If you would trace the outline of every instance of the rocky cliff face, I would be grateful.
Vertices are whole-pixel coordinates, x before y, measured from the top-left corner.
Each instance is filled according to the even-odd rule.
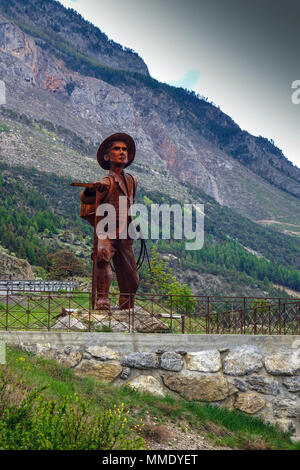
[[[22,260],[8,254],[0,249],[0,279],[3,280],[35,280],[34,274],[30,265],[27,260]]]
[[[224,148],[228,153],[257,174],[263,175],[264,179],[293,195],[300,196],[299,190],[300,174],[300,169],[295,166],[284,156],[282,152],[266,139],[262,137],[255,137],[245,132],[239,132]]]
[[[189,93],[159,83],[149,77],[147,67],[137,55],[108,40],[99,30],[86,22],[74,12],[68,11],[52,0],[29,0],[25,2],[0,0],[0,77],[5,81],[7,88],[7,108],[39,120],[46,120],[71,130],[87,142],[96,145],[111,132],[126,131],[135,138],[138,150],[136,160],[140,165],[200,187],[219,202],[255,220],[266,219],[276,219],[278,215],[274,200],[278,207],[298,205],[296,198],[300,197],[300,170],[296,168],[266,139],[254,137],[240,129],[231,118],[209,103]],[[7,137],[2,139],[2,152],[12,164],[20,152]],[[35,166],[43,169],[43,163],[37,155]],[[119,72],[103,68],[103,64],[123,70]],[[85,57],[74,52],[74,44]],[[24,157],[23,164],[29,161]]]
[[[97,28],[90,23],[86,21],[74,10],[63,7],[59,2],[52,0],[21,0],[0,0],[0,7],[6,16],[23,26],[27,25],[33,27],[32,33],[34,34],[34,27],[47,33],[47,40],[36,35],[36,39],[41,47],[45,48],[49,47],[49,38],[52,45],[58,40],[67,41],[67,47],[71,47],[78,50],[83,54],[88,54],[102,64],[116,69],[127,70],[148,75],[148,68],[141,58],[133,51],[120,45],[111,40]]]

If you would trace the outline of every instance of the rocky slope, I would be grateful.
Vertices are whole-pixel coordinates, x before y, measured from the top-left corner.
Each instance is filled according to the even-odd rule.
[[[22,260],[10,255],[4,250],[0,247],[0,280],[6,280],[10,279],[15,280],[20,280],[24,279],[29,280],[34,280],[35,278],[32,268],[27,260]]]
[[[113,68],[133,71],[148,75],[149,73],[146,65],[137,53],[111,40],[97,28],[90,23],[86,21],[74,10],[64,8],[58,1],[48,0],[13,1],[0,0],[0,7],[7,17],[13,19],[13,21],[22,25],[38,26],[40,28],[46,30],[48,35],[52,35],[53,38],[66,41],[84,54],[88,54],[102,64]],[[37,34],[37,39],[38,43],[42,48],[46,47],[46,41],[41,39]]]
[[[142,74],[113,76],[118,83],[112,85],[107,78],[101,79],[84,75],[73,70],[60,58],[41,47],[40,39],[25,33],[12,21],[1,14],[0,19],[0,73],[7,86],[7,108],[25,114],[33,119],[49,121],[81,136],[86,143],[86,150],[90,152],[107,134],[119,130],[125,130],[133,135],[137,143],[138,151],[136,161],[143,166],[148,166],[160,173],[171,174],[176,180],[187,181],[203,189],[220,203],[228,206],[254,220],[278,220],[291,223],[295,221],[294,215],[299,205],[296,198],[277,189],[275,179],[272,186],[223,150],[233,144],[229,142],[220,144],[220,136],[214,130],[222,128],[235,132],[235,141],[238,133],[249,141],[252,148],[257,148],[256,138],[240,131],[230,118],[208,103],[184,92],[158,83]],[[1,151],[12,165],[18,160],[18,154],[23,151],[9,138],[2,142]],[[291,194],[298,195],[297,168],[292,179],[281,171],[280,181]],[[276,151],[271,145],[263,140],[264,149],[254,154],[264,166],[267,158],[262,152]],[[26,151],[21,155],[24,165],[32,165],[32,153]],[[36,156],[34,166],[44,166],[43,162]],[[131,57],[132,53],[123,51],[125,57]],[[49,16],[45,15],[43,21],[50,21]],[[289,165],[286,159],[282,158],[284,164]],[[263,175],[268,173],[265,167]],[[58,164],[53,154],[54,163]],[[55,2],[44,2],[51,5]],[[100,76],[104,71],[99,69]],[[243,160],[240,153],[238,159]]]
[[[277,148],[264,138],[252,136],[238,127],[231,118],[209,103],[183,91],[159,83],[149,77],[146,65],[136,54],[109,40],[105,35],[75,12],[64,8],[54,0],[29,0],[25,2],[0,0],[2,14],[0,27],[1,73],[8,86],[8,106],[29,112],[31,116],[49,119],[77,132],[82,136],[96,143],[109,133],[124,128],[136,138],[140,150],[139,159],[157,167],[164,165],[177,179],[188,180],[201,187],[220,202],[244,213],[243,202],[250,200],[250,205],[261,198],[262,178],[254,177],[252,172],[263,176],[265,180],[297,197],[300,195],[300,170],[292,165]],[[253,218],[264,219],[250,209]],[[246,172],[245,166],[252,170]]]

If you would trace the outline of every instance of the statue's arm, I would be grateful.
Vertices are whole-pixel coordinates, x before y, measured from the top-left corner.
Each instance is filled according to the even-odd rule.
[[[107,193],[109,189],[110,183],[109,178],[104,178],[104,179],[100,181],[93,184],[93,188],[88,187],[83,190],[80,195],[81,203],[90,205],[95,204],[96,198],[96,191],[97,189],[100,193],[100,201],[104,198]]]

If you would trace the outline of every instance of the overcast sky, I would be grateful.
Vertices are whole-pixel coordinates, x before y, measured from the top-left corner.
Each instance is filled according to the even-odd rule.
[[[300,0],[119,0],[61,0],[62,4],[76,10],[85,18],[97,26],[113,40],[136,51],[147,64],[151,76],[161,81],[191,89],[207,97],[235,120],[240,127],[255,135],[261,135],[274,140],[276,145],[281,148],[287,158],[300,167],[300,104],[293,104],[291,97],[294,91],[291,87],[293,82],[300,79],[300,63],[299,59],[300,37]]]

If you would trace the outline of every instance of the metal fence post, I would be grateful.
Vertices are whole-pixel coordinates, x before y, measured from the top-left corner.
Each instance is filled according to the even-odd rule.
[[[50,319],[51,313],[51,298],[50,296],[51,294],[49,290],[48,297],[48,331],[50,331],[51,327],[51,317]]]
[[[130,299],[129,309],[129,313],[132,308],[132,328],[131,332],[133,333],[134,332],[135,322],[135,318],[134,301],[134,297],[132,293],[130,293]],[[129,324],[130,326],[130,321]],[[130,313],[129,314],[130,316]],[[130,333],[130,330],[129,331]]]
[[[29,330],[30,320],[30,313],[29,302],[29,298],[28,296],[27,303],[27,308],[26,312],[27,316],[27,327]]]
[[[172,331],[173,320],[172,315],[173,317],[173,296],[171,293],[170,298],[170,328]]]
[[[183,315],[185,314],[181,315],[182,324],[181,325],[181,331],[183,335],[185,332],[185,315]]]
[[[246,299],[244,296],[243,301],[243,313],[241,325],[241,333],[245,334],[246,332]]]
[[[91,309],[91,297],[92,296],[88,295],[89,303],[89,307],[88,322],[88,330],[90,333],[91,329],[91,318],[92,314]]]
[[[151,306],[151,323],[153,327],[154,321],[154,312],[153,305],[153,301],[152,299]]]
[[[278,312],[279,316],[278,314],[279,328],[279,334],[281,334],[281,301],[279,297],[279,307]]]
[[[206,334],[209,334],[210,330],[210,298],[208,295],[207,300],[207,308],[206,325]]]
[[[6,296],[6,330],[8,330],[8,291],[7,289]]]

